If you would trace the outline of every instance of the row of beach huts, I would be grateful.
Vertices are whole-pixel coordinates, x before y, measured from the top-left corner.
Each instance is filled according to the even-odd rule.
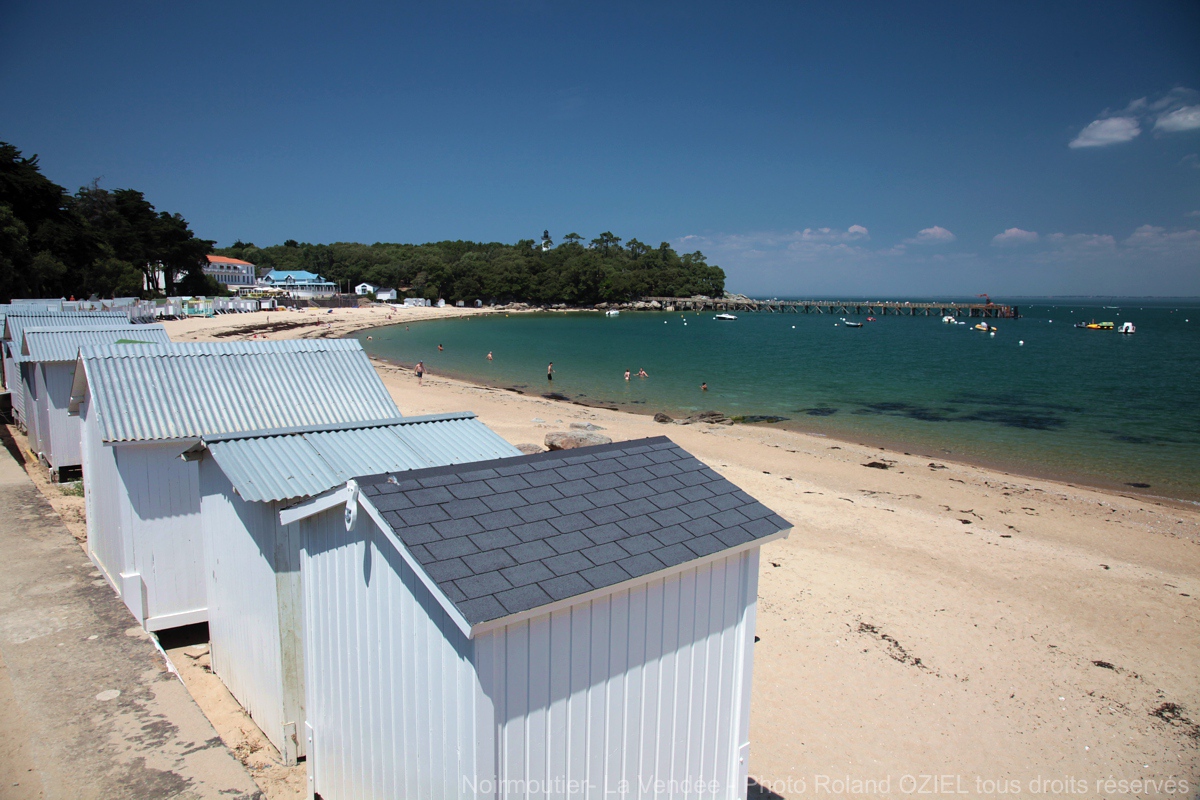
[[[470,413],[404,417],[356,340],[172,343],[161,324],[134,324],[124,309],[52,311],[49,302],[2,305],[4,370],[16,424],[27,431],[30,450],[58,477],[80,472],[86,501],[87,553],[138,622],[149,632],[207,622],[213,669],[289,764],[306,759],[310,796],[335,799],[501,797],[746,797],[751,677],[760,546],[785,535],[791,525],[664,437],[524,456]]]

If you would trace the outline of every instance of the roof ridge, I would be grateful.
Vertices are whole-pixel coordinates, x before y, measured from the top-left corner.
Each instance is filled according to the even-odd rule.
[[[405,479],[417,479],[436,476],[465,470],[472,471],[488,469],[497,465],[508,466],[569,458],[667,442],[677,446],[669,437],[662,435],[652,437],[648,437],[566,450],[555,450],[527,455],[509,457],[484,461],[406,471],[404,475]],[[368,486],[391,482],[392,473],[380,473],[375,475],[355,477],[355,481],[361,486]]]
[[[382,418],[375,420],[317,425],[308,425],[206,435],[200,437],[205,444],[213,444],[238,440],[292,436],[301,436],[307,434],[369,429],[463,419],[474,419],[477,415],[473,412],[453,412],[449,413],[424,415],[419,416]]]

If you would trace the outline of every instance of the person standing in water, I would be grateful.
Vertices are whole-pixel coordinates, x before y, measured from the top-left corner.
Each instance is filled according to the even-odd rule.
[[[553,381],[553,374],[555,371],[553,368],[553,362],[549,362],[547,370],[547,377],[548,381]]]
[[[486,357],[488,361],[492,361],[493,359],[493,355],[492,351],[489,351]]]
[[[700,387],[702,391],[707,391],[708,387],[706,382],[702,382],[701,387]]]
[[[419,386],[423,385],[423,376],[425,372],[425,367],[422,361],[418,361],[415,367],[415,373],[418,380],[418,384]]]
[[[639,368],[637,375],[640,378],[644,378],[648,377],[648,373],[642,368]]]
[[[438,351],[441,352],[444,350],[443,345],[439,343],[437,347]]]
[[[630,380],[630,376],[631,376],[630,370],[626,369],[624,373],[624,378],[627,382]]]

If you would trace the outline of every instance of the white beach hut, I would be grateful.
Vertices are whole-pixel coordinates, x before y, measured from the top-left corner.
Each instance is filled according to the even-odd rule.
[[[81,348],[72,390],[71,410],[80,414],[89,555],[147,631],[206,621],[207,610],[200,525],[200,498],[198,466],[179,457],[204,435],[280,427],[330,424],[400,416],[399,412],[356,340],[302,340],[126,346],[92,346]]]
[[[20,350],[16,355],[24,381],[30,448],[48,465],[53,479],[58,480],[64,471],[82,466],[79,416],[69,414],[70,397],[79,350],[82,346],[126,343],[135,344],[169,344],[170,340],[162,325],[127,325],[123,327],[32,327],[24,329]]]
[[[300,565],[300,528],[304,523],[281,525],[278,512],[301,499],[319,495],[360,474],[401,471],[520,455],[519,451],[481,423],[473,414],[463,413],[206,437],[185,456],[199,461],[202,536],[205,550],[209,632],[212,668],[289,763],[305,755],[304,722],[303,622]]]
[[[10,390],[14,422],[23,427],[27,427],[23,383],[17,356],[21,347],[23,330],[27,327],[46,327],[72,325],[107,326],[125,327],[129,325],[129,319],[126,314],[118,312],[70,312],[46,311],[44,307],[33,303],[14,303],[5,314],[3,334],[0,345],[3,349],[3,361],[5,385]]]
[[[659,438],[359,479],[334,492],[280,513],[283,524],[305,518],[302,565],[305,623],[306,702],[310,793],[328,800],[380,798],[695,796],[744,799],[747,789],[750,692],[760,546],[786,534],[790,525],[667,439]]]

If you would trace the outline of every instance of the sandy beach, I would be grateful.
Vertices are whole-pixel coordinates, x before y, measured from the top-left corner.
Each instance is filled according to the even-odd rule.
[[[763,786],[784,797],[903,796],[922,794],[1194,797],[1200,777],[1200,511],[1186,506],[1025,477],[765,427],[662,424],[647,416],[589,408],[428,375],[420,388],[409,370],[377,361],[377,369],[405,415],[471,410],[511,443],[542,443],[546,434],[589,422],[614,440],[667,435],[796,525],[788,538],[763,549],[754,669],[750,772]],[[360,328],[478,312],[462,309],[346,309],[333,312],[276,312],[165,323],[173,340],[342,336]],[[267,794],[286,798],[301,781],[279,781]]]

